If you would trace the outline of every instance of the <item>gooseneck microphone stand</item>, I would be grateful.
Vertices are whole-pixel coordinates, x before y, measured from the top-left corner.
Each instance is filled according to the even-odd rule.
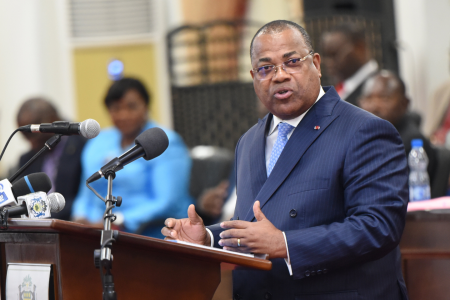
[[[45,146],[38,152],[24,165],[14,174],[10,177],[8,179],[11,183],[30,165],[43,153],[51,150],[60,142],[62,134],[56,134],[49,139],[45,142]]]
[[[45,142],[45,146],[37,153],[24,165],[15,173],[10,177],[9,176],[8,181],[12,183],[17,177],[21,174],[43,153],[51,150],[60,142],[62,134],[56,134],[49,139]],[[8,230],[8,224],[9,210],[6,209],[6,207],[0,208],[0,230]],[[3,150],[1,156],[4,152],[9,142],[9,139]],[[12,135],[10,138],[11,139]]]
[[[100,269],[100,273],[103,287],[103,300],[117,300],[117,296],[115,290],[113,276],[111,272],[113,257],[111,252],[112,244],[118,238],[119,232],[116,230],[111,230],[111,223],[115,221],[116,217],[112,212],[112,209],[121,205],[122,199],[119,195],[117,198],[112,195],[112,190],[113,180],[116,176],[114,171],[108,170],[104,175],[108,182],[107,197],[104,199],[106,207],[103,219],[103,223],[104,227],[101,233],[101,248],[94,251],[94,257],[95,267]],[[92,188],[87,184],[90,189]]]

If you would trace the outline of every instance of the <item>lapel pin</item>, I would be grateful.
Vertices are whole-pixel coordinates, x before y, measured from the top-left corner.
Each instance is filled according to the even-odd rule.
[[[320,126],[316,126],[315,125],[314,130],[319,130],[320,128]]]

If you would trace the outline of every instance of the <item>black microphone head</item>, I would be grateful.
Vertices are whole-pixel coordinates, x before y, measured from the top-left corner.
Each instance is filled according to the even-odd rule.
[[[169,144],[168,138],[165,132],[161,128],[155,127],[147,130],[140,134],[135,140],[135,144],[141,146],[146,154],[142,157],[146,160],[150,160],[162,154],[167,148]]]
[[[15,198],[35,192],[43,192],[47,193],[52,188],[52,184],[49,177],[43,171],[38,173],[34,173],[24,177],[18,180],[12,185],[11,189],[13,194]]]

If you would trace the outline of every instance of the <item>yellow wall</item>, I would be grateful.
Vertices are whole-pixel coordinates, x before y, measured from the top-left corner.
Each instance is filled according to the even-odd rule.
[[[158,116],[159,108],[158,99],[160,98],[156,79],[157,73],[155,61],[155,46],[148,44],[138,45],[115,46],[88,48],[81,48],[74,50],[74,61],[75,83],[77,102],[78,121],[80,121],[90,118],[97,120],[103,129],[104,128],[112,125],[108,114],[103,102],[104,97],[107,90],[111,83],[107,73],[107,65],[113,59],[120,59],[124,64],[124,76],[129,76],[138,78],[144,82],[151,94],[151,118],[158,122]]]

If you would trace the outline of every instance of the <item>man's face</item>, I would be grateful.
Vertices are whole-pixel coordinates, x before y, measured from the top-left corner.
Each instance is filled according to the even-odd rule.
[[[341,82],[350,77],[359,69],[360,63],[356,60],[358,59],[356,51],[358,50],[348,38],[344,34],[337,32],[325,33],[322,39],[322,50],[323,62],[325,66],[327,74],[333,77],[333,78],[336,83]]]
[[[376,77],[368,82],[364,89],[363,94],[359,101],[361,108],[372,113],[377,116],[390,122],[395,125],[406,112],[408,104],[408,100],[400,92],[395,82],[389,83],[389,79],[381,77]]]
[[[320,55],[315,54],[307,57],[301,64],[300,72],[289,74],[279,67],[273,77],[269,77],[264,80],[260,80],[255,77],[254,71],[251,71],[255,91],[260,101],[271,113],[280,118],[286,120],[292,119],[299,116],[312,106],[318,97],[320,86]],[[286,29],[280,33],[266,34],[262,34],[254,39],[252,58],[252,68],[261,67],[265,65],[279,65],[290,59],[297,58],[302,58],[308,55],[310,51],[306,45],[300,32],[290,29]]]
[[[138,92],[133,89],[127,91],[121,99],[112,103],[108,109],[114,124],[124,136],[137,136],[142,129],[147,119],[147,114],[148,107],[143,99]]]

